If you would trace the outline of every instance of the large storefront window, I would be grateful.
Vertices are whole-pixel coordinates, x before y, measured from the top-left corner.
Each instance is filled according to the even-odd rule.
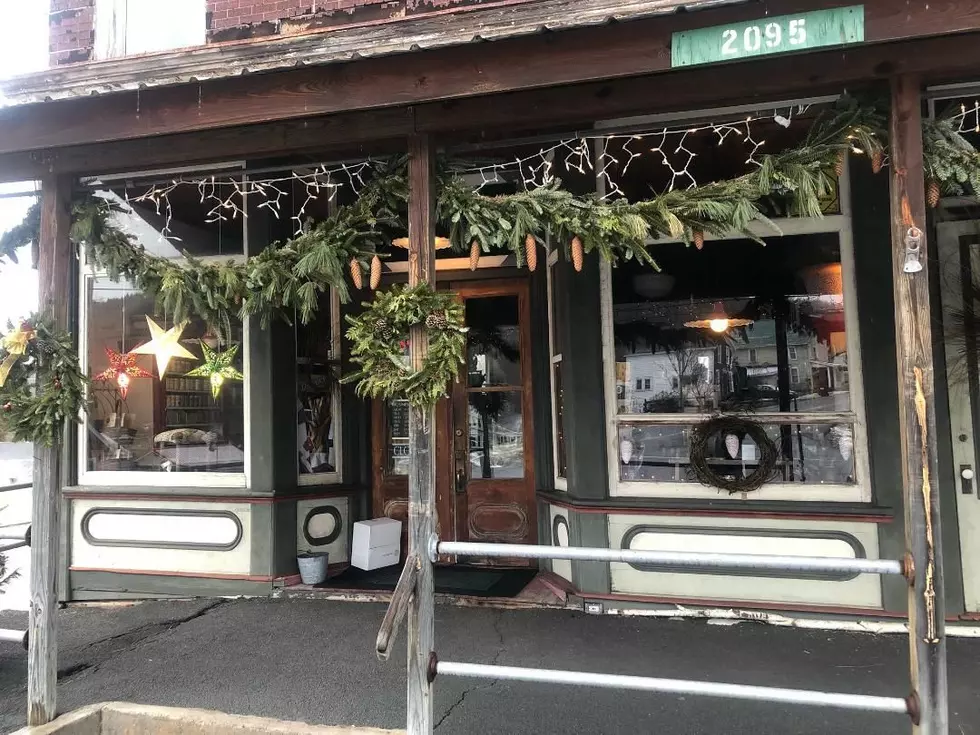
[[[767,237],[765,247],[748,239],[710,241],[702,251],[677,242],[657,246],[655,253],[661,272],[631,264],[610,271],[615,388],[617,472],[620,492],[628,494],[631,488],[674,485],[701,488],[691,468],[691,431],[696,424],[714,415],[739,415],[761,425],[778,452],[770,486],[816,485],[854,487],[866,481],[861,464],[864,449],[854,394],[857,387],[849,332],[856,329],[856,317],[845,301],[844,245],[838,231]],[[706,449],[706,461],[718,473],[748,475],[760,462],[760,449],[749,436],[713,436]],[[810,499],[803,491],[797,498]]]
[[[242,323],[233,321],[228,332],[211,330],[199,318],[176,324],[158,308],[155,298],[125,280],[113,281],[104,274],[83,270],[82,291],[84,358],[92,382],[89,394],[90,406],[83,432],[82,465],[83,481],[122,479],[121,472],[159,475],[145,481],[169,484],[161,477],[175,473],[220,473],[244,483],[245,461],[245,335]],[[167,258],[241,257],[244,253],[243,217],[214,216],[212,204],[199,194],[197,187],[175,187],[159,197],[160,189],[148,186],[107,188],[98,193],[115,205],[114,221],[150,253]],[[214,179],[213,185],[228,208],[240,213],[242,204],[234,179]],[[225,360],[233,370],[219,375],[213,368],[216,360]]]

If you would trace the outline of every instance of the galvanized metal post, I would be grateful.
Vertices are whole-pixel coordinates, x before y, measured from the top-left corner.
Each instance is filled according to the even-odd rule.
[[[433,567],[427,548],[435,527],[435,410],[411,408],[409,424],[409,559],[416,559],[419,566],[408,615],[407,658],[407,735],[431,735],[433,727],[432,683],[429,671],[434,645],[434,594]],[[409,187],[408,210],[409,232],[409,286],[435,283],[434,214],[434,156],[429,137],[415,134],[409,140]],[[414,369],[420,369],[426,353],[428,341],[424,323],[412,328],[410,335],[410,354]]]
[[[929,278],[926,235],[926,214],[922,140],[920,78],[904,75],[892,79],[890,127],[892,250],[901,445],[907,550],[914,566],[914,581],[909,590],[910,674],[918,712],[913,713],[914,733],[941,735],[948,734],[947,687],[939,493],[937,478],[937,452]]]

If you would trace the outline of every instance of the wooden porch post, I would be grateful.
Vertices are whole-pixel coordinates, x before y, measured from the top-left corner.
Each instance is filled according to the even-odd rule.
[[[433,570],[427,547],[435,527],[435,448],[433,438],[435,427],[435,410],[431,408],[421,411],[413,408],[410,412],[409,427],[409,564],[414,557],[419,565],[415,591],[410,603],[408,618],[407,664],[407,735],[431,735],[433,728],[432,688],[428,676],[429,661],[434,645],[434,593]],[[409,244],[409,286],[435,283],[434,216],[434,155],[428,135],[413,135],[409,140],[409,185],[408,208]],[[426,354],[428,339],[424,325],[418,324],[410,332],[410,354],[413,367],[419,369]]]
[[[61,457],[62,447],[56,444],[53,448],[35,445],[33,474],[30,584],[31,594],[29,629],[28,684],[28,725],[46,724],[56,716],[57,657],[56,623],[57,603],[57,577],[60,558]],[[69,239],[71,192],[71,180],[60,176],[43,179],[42,188],[38,274],[39,282],[39,312],[53,319],[57,329],[68,328],[68,299],[71,270],[71,247]]]
[[[929,293],[929,269],[925,233],[926,225],[921,118],[920,79],[915,76],[900,76],[892,79],[890,120],[892,250],[901,445],[907,550],[914,566],[914,584],[910,584],[908,601],[911,681],[920,717],[912,732],[924,735],[945,735],[948,731],[947,691],[941,546],[939,488],[937,482],[937,455],[932,332]],[[906,273],[906,257],[917,245],[921,270]]]

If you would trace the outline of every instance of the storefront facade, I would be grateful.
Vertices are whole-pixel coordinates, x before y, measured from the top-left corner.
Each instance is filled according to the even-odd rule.
[[[577,22],[560,14],[568,3],[493,3],[288,37],[286,27],[270,38],[68,66],[8,84],[0,163],[5,179],[63,174],[116,206],[112,221],[154,255],[218,260],[248,259],[357,199],[374,161],[404,151],[404,136],[425,131],[462,179],[485,194],[506,194],[559,181],[570,192],[631,200],[735,178],[758,165],[756,156],[794,149],[844,93],[872,98],[898,73],[918,78],[927,118],[961,110],[957,130],[973,143],[978,69],[961,50],[975,42],[980,16],[934,4],[897,11],[886,1],[861,5],[861,40],[789,54],[671,68],[670,48],[687,31],[738,28],[749,47],[784,20],[754,3],[590,3]],[[889,177],[859,153],[846,158],[819,216],[803,216],[773,199],[747,231],[649,242],[659,270],[633,261],[611,264],[593,252],[577,264],[566,243],[544,238],[534,270],[503,249],[472,258],[451,248],[438,251],[435,282],[463,300],[468,328],[466,369],[436,408],[436,491],[440,539],[642,549],[900,558],[905,550]],[[94,379],[89,413],[73,438],[63,486],[61,597],[67,600],[271,593],[297,583],[296,554],[324,550],[338,568],[349,561],[352,522],[382,516],[405,520],[408,510],[408,412],[403,402],[362,399],[337,378],[353,370],[343,332],[371,288],[322,294],[317,319],[307,324],[245,320],[218,337],[200,321],[174,325],[140,288],[76,263],[73,301],[83,367]],[[978,213],[972,191],[940,200],[927,230],[935,323],[936,435],[948,617],[980,614],[980,573],[969,550],[976,541],[974,405],[978,406],[971,270]],[[682,574],[615,564],[557,561],[544,565],[585,601],[608,608],[689,605],[886,616],[904,615],[908,589],[901,579]],[[745,478],[771,453],[771,468],[760,486],[732,491],[705,484],[691,465],[694,451],[720,479]],[[198,368],[209,357],[202,344],[229,357],[243,380],[229,379],[216,394]],[[763,438],[734,427],[694,448],[694,428],[717,416],[748,418]],[[407,280],[407,253],[395,243],[387,247],[379,289]],[[839,12],[834,3],[802,2],[786,8],[786,27],[815,11]],[[275,60],[287,45],[312,66],[294,70]],[[421,42],[436,24],[448,30],[438,43]],[[379,47],[390,55],[358,60]]]

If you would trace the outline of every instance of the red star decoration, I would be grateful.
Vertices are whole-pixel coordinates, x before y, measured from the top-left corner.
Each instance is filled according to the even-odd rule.
[[[128,353],[119,353],[106,346],[106,352],[109,358],[110,367],[93,378],[97,380],[106,381],[114,380],[119,388],[122,398],[126,399],[131,378],[149,378],[153,375],[136,365],[136,355]]]

